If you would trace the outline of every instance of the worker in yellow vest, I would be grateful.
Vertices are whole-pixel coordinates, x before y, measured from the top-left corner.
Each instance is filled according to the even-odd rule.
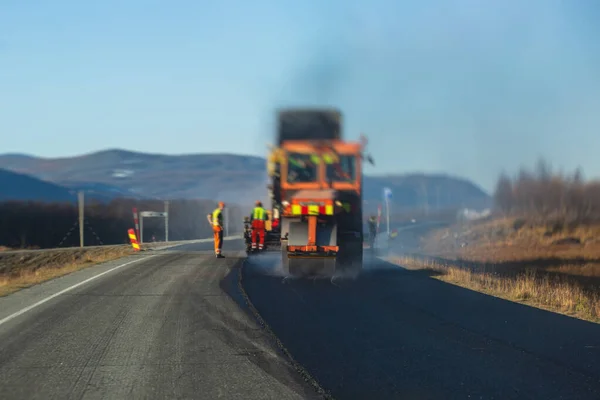
[[[268,219],[268,215],[266,211],[263,207],[261,201],[256,201],[256,205],[252,212],[250,218],[252,225],[252,251],[255,251],[257,248],[257,235],[258,237],[258,249],[259,251],[264,249],[265,233],[265,223]]]
[[[219,202],[217,207],[211,214],[207,215],[207,217],[212,226],[214,235],[214,248],[215,254],[217,258],[225,258],[222,254],[223,234],[224,229],[223,214],[223,210],[225,206],[224,202]]]

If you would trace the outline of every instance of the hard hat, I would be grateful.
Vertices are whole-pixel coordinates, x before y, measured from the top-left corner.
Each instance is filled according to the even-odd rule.
[[[223,208],[225,207],[225,203],[221,201],[218,203],[219,208],[220,207]]]

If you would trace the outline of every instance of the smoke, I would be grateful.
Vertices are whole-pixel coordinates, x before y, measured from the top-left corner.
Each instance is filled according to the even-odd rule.
[[[309,21],[300,20],[306,31],[313,32],[306,41],[294,48],[293,64],[282,79],[273,97],[273,108],[290,105],[323,105],[340,107],[345,113],[346,132],[353,137],[365,129],[378,162],[378,171],[447,171],[470,178],[491,190],[500,169],[527,162],[541,153],[569,168],[591,163],[590,171],[600,167],[592,150],[600,117],[596,111],[600,103],[596,95],[600,80],[600,46],[592,38],[599,34],[593,23],[598,7],[586,7],[583,3],[536,0],[525,2],[512,0],[483,2],[472,0],[437,2],[429,1],[406,3],[373,0],[369,5],[335,10],[315,10]]]
[[[327,106],[335,106],[339,100],[339,97],[347,83],[351,78],[352,68],[350,55],[352,51],[341,41],[325,40],[318,43],[307,51],[306,59],[300,61],[296,71],[294,71],[287,85],[287,94],[292,98],[300,99],[304,103]]]

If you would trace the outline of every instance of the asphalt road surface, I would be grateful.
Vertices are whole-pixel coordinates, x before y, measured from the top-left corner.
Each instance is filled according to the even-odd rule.
[[[408,399],[600,399],[600,326],[466,290],[380,261],[370,261],[368,270],[357,280],[318,280],[312,281],[283,279],[277,276],[265,276],[266,262],[248,264],[243,270],[243,285],[254,306],[293,356],[333,397],[341,399],[389,398]]]
[[[211,251],[201,251],[212,245],[201,243],[163,251],[149,252],[100,267],[95,267],[0,299],[0,399],[163,399],[167,398],[228,399],[297,399],[317,397],[315,389],[303,379],[282,355],[250,313],[239,306],[243,299],[235,299],[239,292],[237,276],[243,252],[227,251],[228,259],[215,259]],[[19,315],[15,313],[100,273],[106,274],[59,295]],[[225,242],[225,248],[232,249],[232,242]],[[134,262],[119,268],[123,263]],[[150,254],[157,254],[143,261]]]
[[[277,276],[274,258],[262,258],[244,263],[240,242],[225,242],[225,260],[215,260],[207,244],[192,244],[142,254],[85,270],[0,299],[0,399],[141,398],[219,398],[268,399],[317,398],[320,389],[339,399],[391,398],[397,399],[600,399],[600,326],[501,300],[445,284],[423,275],[373,260],[358,280],[336,280],[298,281]],[[252,304],[246,308],[245,293]]]

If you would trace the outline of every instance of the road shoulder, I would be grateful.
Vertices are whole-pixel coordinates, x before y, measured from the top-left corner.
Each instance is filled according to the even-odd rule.
[[[141,262],[151,256],[158,255],[154,252],[144,252],[139,254],[123,257],[118,259],[88,267],[41,283],[27,288],[22,289],[7,296],[0,298],[0,325],[13,315],[20,312],[65,290],[80,284],[97,276],[104,274],[100,279],[104,276],[116,273],[119,269],[124,268],[133,267],[137,262]]]

